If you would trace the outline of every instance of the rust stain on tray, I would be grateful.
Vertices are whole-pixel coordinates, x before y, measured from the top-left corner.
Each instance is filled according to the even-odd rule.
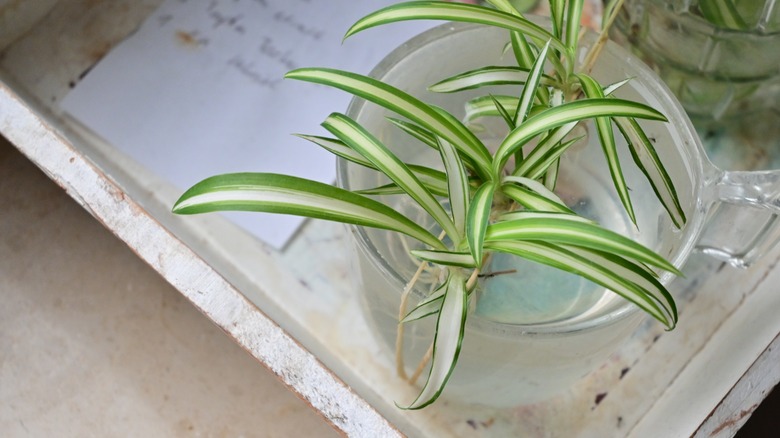
[[[186,48],[192,49],[196,49],[203,45],[207,44],[207,40],[197,35],[198,34],[181,30],[177,30],[175,33],[175,39],[178,44]]]
[[[176,38],[178,42],[184,45],[191,46],[197,46],[197,42],[195,38],[191,33],[179,30],[176,33]]]
[[[90,48],[88,55],[89,59],[92,59],[92,64],[96,63],[102,59],[111,49],[113,45],[111,42],[105,41],[95,46]]]
[[[726,428],[730,428],[737,424],[741,421],[746,417],[751,415],[757,408],[759,404],[754,404],[749,408],[741,411],[737,416],[727,420],[713,430],[710,436],[715,436]]]

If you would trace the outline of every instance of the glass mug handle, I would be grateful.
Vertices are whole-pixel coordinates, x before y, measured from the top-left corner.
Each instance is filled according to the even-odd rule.
[[[711,181],[707,221],[696,247],[699,251],[737,267],[746,268],[771,249],[780,239],[780,169],[770,171],[719,171]]]

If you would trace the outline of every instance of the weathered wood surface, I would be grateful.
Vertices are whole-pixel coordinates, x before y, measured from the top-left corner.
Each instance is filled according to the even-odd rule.
[[[45,123],[4,85],[0,90],[0,131],[81,205],[126,243],[209,318],[323,414],[325,419],[349,435],[362,436],[397,436],[397,430],[356,394],[229,283],[200,257],[163,227],[85,157],[73,148],[69,141]]]

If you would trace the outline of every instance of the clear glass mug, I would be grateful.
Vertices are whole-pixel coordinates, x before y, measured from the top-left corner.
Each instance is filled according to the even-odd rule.
[[[768,149],[771,155],[769,166],[780,165],[780,151],[776,151],[780,136],[780,3],[775,0],[735,1],[737,22],[727,22],[704,12],[699,0],[626,0],[611,32],[611,37],[624,46],[631,47],[634,53],[654,68],[680,101],[706,141],[708,148],[733,148],[744,153],[747,147]],[[775,147],[766,147],[774,141]]]
[[[736,266],[747,266],[773,244],[780,234],[776,222],[780,177],[777,172],[724,172],[710,163],[687,116],[668,89],[649,68],[618,45],[609,42],[592,73],[605,84],[634,78],[615,93],[620,97],[641,100],[665,113],[670,123],[643,123],[677,188],[688,222],[681,231],[675,228],[640,171],[633,164],[626,147],[619,147],[638,222],[636,228],[626,217],[616,195],[592,124],[583,127],[588,139],[573,147],[561,165],[558,193],[570,206],[608,227],[636,239],[681,267],[696,247]],[[646,316],[632,304],[582,279],[519,260],[496,257],[493,271],[501,271],[507,264],[516,269],[515,273],[486,278],[479,282],[480,305],[471,307],[460,361],[442,396],[458,402],[505,406],[535,402],[565,390],[601,364],[635,329]],[[445,24],[413,38],[386,57],[371,74],[462,118],[466,100],[486,92],[477,90],[453,94],[433,94],[426,87],[448,76],[482,66],[510,62],[501,56],[508,37],[507,31],[477,25]],[[370,325],[391,355],[394,348],[401,292],[418,267],[407,251],[415,242],[390,232],[350,226],[354,238],[356,278]],[[394,115],[374,105],[355,98],[347,112],[386,143],[401,159],[441,169],[438,154],[402,133],[384,119]],[[407,326],[403,339],[408,368],[413,370],[433,339],[434,318]],[[338,161],[338,185],[351,190],[373,187],[386,183],[378,173],[346,161]],[[381,200],[427,224],[432,222],[415,204],[388,195]],[[428,292],[437,279],[434,271],[415,284],[409,309]],[[489,145],[494,138],[495,126],[486,121],[479,135]],[[498,94],[518,93],[517,89],[498,88],[491,91]],[[740,235],[739,230],[753,230],[753,236]],[[674,279],[667,274],[660,279],[666,284]],[[588,34],[584,42],[594,41],[594,34]]]

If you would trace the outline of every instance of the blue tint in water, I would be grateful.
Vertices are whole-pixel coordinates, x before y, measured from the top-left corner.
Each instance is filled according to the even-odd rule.
[[[600,299],[604,292],[604,288],[576,275],[511,255],[500,253],[494,253],[490,263],[483,271],[488,275],[480,281],[481,294],[477,302],[476,314],[489,320],[505,323],[537,323],[557,321],[577,316],[590,308]]]
[[[605,288],[577,275],[511,255],[493,252],[488,266],[483,269],[486,274],[495,273],[499,275],[484,277],[480,283],[480,293],[476,306],[476,315],[497,322],[519,324],[533,324],[555,322],[575,317],[593,308],[606,293]],[[625,217],[619,212],[622,208],[609,187],[597,181],[590,173],[575,166],[559,180],[557,192],[564,202],[580,215],[613,229],[623,229],[627,226]]]

